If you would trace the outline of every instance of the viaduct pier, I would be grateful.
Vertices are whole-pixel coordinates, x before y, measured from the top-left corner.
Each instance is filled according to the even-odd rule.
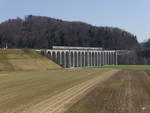
[[[116,65],[118,64],[117,51],[113,50],[103,50],[103,48],[93,47],[76,47],[58,46],[53,46],[53,49],[48,49],[44,50],[44,54],[45,54],[52,60],[56,63],[65,68],[78,67],[88,67],[108,65]]]

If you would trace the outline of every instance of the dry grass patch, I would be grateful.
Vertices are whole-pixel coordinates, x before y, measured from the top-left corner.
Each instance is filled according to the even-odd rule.
[[[22,70],[39,70],[56,69],[61,68],[60,66],[56,64],[52,61],[47,58],[48,57],[43,56],[38,52],[30,50],[21,50],[13,49],[11,50],[0,50],[0,70],[5,71]]]
[[[46,100],[46,99],[67,89],[76,85],[100,75],[105,71],[103,70],[98,69],[90,68],[92,69],[86,68],[88,69],[66,69],[41,71],[24,71],[4,72],[0,72],[0,113],[19,113],[25,109],[39,102]]]

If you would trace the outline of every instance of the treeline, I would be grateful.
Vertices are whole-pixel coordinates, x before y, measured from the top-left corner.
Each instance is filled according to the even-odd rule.
[[[7,44],[8,48],[50,48],[54,45],[61,46],[80,46],[99,47],[103,47],[106,49],[136,49],[140,47],[135,35],[118,28],[108,27],[98,27],[94,26],[81,22],[69,22],[51,18],[47,17],[35,16],[30,15],[28,16],[27,16],[23,19],[18,18],[16,19],[11,19],[0,24],[0,48],[4,48]]]
[[[140,44],[141,45],[139,49],[133,50],[129,52],[131,53],[124,55],[120,56],[119,59],[119,64],[123,64],[121,65],[125,64],[132,65],[150,65],[150,39],[147,40],[147,41]]]
[[[143,63],[146,65],[150,65],[150,37],[147,41],[141,44],[142,49],[139,51],[138,52],[138,56],[142,57],[143,59]]]

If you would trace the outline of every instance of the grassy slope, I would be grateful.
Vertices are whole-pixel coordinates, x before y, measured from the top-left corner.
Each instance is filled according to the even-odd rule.
[[[10,50],[2,50],[1,48],[0,53],[0,70],[5,71],[22,70],[42,70],[53,69],[60,68],[60,66],[59,66],[47,58],[43,56],[41,56],[41,54],[35,51],[21,50],[14,50],[16,49]]]
[[[0,113],[4,113],[12,111],[17,111],[17,113],[19,113],[19,110],[23,109],[27,107],[45,99],[62,91],[73,86],[82,82],[88,79],[90,79],[94,77],[98,76],[103,72],[107,70],[102,70],[94,68],[88,69],[89,68],[85,69],[66,69],[41,71],[22,71],[4,72],[0,72]]]

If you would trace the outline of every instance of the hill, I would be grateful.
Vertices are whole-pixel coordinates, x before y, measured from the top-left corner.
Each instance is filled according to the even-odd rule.
[[[28,16],[27,16],[23,19],[18,18],[16,19],[10,19],[0,24],[0,47],[2,48],[6,46],[6,43],[9,48],[50,48],[54,45],[61,46],[82,46],[99,47],[103,47],[106,49],[135,49],[139,47],[139,44],[136,38],[136,36],[128,32],[118,28],[108,27],[100,27],[94,26],[81,22],[72,22],[64,21],[57,19],[47,17],[35,16],[30,15]]]
[[[22,70],[42,70],[53,69],[60,68],[60,66],[59,66],[47,58],[43,56],[39,53],[35,51],[29,50],[31,51],[27,50],[16,50],[18,49],[10,50],[11,49],[7,50],[2,50],[1,48],[0,53],[0,69],[1,71],[5,71]]]

